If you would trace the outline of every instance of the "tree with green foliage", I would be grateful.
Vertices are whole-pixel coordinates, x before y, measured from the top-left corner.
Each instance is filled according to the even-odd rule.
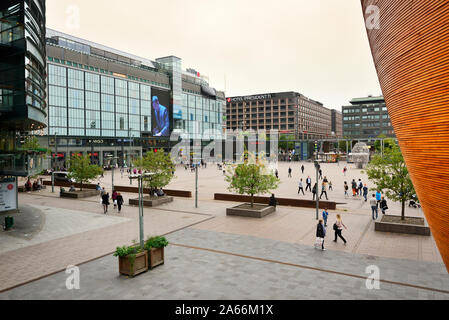
[[[27,136],[25,139],[24,143],[22,145],[22,149],[27,150],[37,150],[41,148],[37,138],[34,136]]]
[[[346,136],[346,137],[343,138],[347,140],[341,140],[338,142],[338,147],[341,153],[342,152],[346,152],[346,145],[348,145],[348,151],[352,150],[351,149],[351,146],[349,142],[345,141],[348,140],[350,139],[350,138]]]
[[[406,201],[411,200],[415,194],[415,191],[401,151],[398,145],[394,141],[390,148],[385,148],[383,157],[378,154],[374,155],[371,161],[366,167],[366,171],[369,179],[377,186],[376,189],[386,194],[387,197],[392,200],[401,202],[402,206],[401,215],[401,219],[405,220],[405,205]]]
[[[280,135],[278,143],[278,147],[281,149],[286,151],[291,150],[295,148],[294,141],[294,136],[292,135],[286,135],[282,134],[284,135]]]
[[[69,159],[69,163],[68,178],[72,178],[78,183],[80,183],[80,191],[83,187],[83,183],[86,183],[96,178],[102,174],[103,170],[100,166],[96,165],[92,165],[90,162],[90,157],[87,155],[74,155]]]
[[[387,149],[391,149],[394,144],[395,144],[395,140],[392,138],[388,138],[386,135],[382,134],[376,137],[379,139],[384,139],[384,150]],[[374,143],[374,147],[376,152],[380,153],[381,151],[381,142],[380,140],[376,140]]]
[[[278,187],[280,181],[267,166],[265,161],[260,160],[255,157],[254,153],[248,152],[246,151],[243,159],[245,159],[242,163],[234,165],[228,166],[226,172],[225,180],[230,184],[228,188],[229,191],[235,191],[239,194],[246,194],[251,196],[251,207],[254,207],[254,195],[267,193]]]
[[[164,187],[169,184],[174,177],[175,166],[169,154],[165,154],[164,149],[160,149],[156,151],[148,151],[141,159],[137,159],[134,163],[136,167],[140,169],[144,172],[153,173],[153,175],[149,176],[144,176],[143,179],[144,186],[150,189],[150,195],[152,195],[154,190]]]

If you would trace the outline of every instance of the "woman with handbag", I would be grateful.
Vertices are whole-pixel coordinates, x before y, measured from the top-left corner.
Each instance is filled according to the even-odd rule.
[[[321,250],[323,251],[327,250],[324,247],[324,239],[326,232],[326,230],[323,224],[323,219],[320,219],[318,225],[317,224],[316,237],[315,248],[317,248],[318,249],[321,244]]]
[[[337,242],[337,236],[339,237],[343,240],[345,245],[346,245],[347,242],[341,233],[343,228],[343,226],[346,230],[347,228],[343,223],[340,214],[337,214],[336,217],[337,219],[335,223],[334,224],[333,228],[335,232],[335,239],[332,241]]]
[[[382,196],[381,199],[380,203],[380,207],[382,211],[382,214],[385,214],[385,210],[389,209],[388,208],[386,200],[385,201],[384,196]]]

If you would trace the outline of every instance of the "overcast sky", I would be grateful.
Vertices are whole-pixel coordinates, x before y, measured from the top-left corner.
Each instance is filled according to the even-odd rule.
[[[233,96],[286,91],[296,91],[321,102],[327,107],[339,110],[352,98],[373,95],[381,95],[381,91],[370,52],[360,0],[139,0],[47,0],[47,27],[152,60],[162,56],[173,55],[182,58],[182,69],[192,68],[209,77],[210,85],[219,90],[226,90],[226,96]]]

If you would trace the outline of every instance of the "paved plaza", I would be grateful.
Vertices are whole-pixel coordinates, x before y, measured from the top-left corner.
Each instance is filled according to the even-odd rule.
[[[331,210],[328,223],[331,227],[337,213],[341,214],[348,229],[342,232],[348,243],[333,242],[333,232],[329,229],[325,244],[327,251],[323,252],[313,248],[316,226],[315,209],[278,206],[276,212],[261,219],[226,216],[226,208],[237,203],[213,200],[214,192],[228,192],[222,171],[212,164],[199,170],[199,207],[195,208],[194,199],[176,197],[174,201],[156,208],[144,208],[145,235],[165,234],[171,243],[166,249],[166,264],[132,279],[118,275],[118,261],[111,253],[119,246],[138,240],[138,207],[125,205],[120,214],[110,206],[108,214],[104,216],[99,197],[76,200],[59,198],[59,186],[51,194],[51,186],[39,192],[21,193],[18,200],[30,214],[30,218],[23,218],[17,230],[0,233],[0,299],[216,299],[449,299],[449,277],[432,237],[375,232],[369,204],[358,198],[344,197],[343,182],[360,179],[371,187],[364,173],[348,164],[348,171],[344,177],[342,170],[346,163],[334,164],[322,164],[323,174],[332,182],[334,190],[328,192],[329,200],[338,202],[337,210]],[[280,162],[278,167],[281,184],[274,193],[279,197],[311,199],[311,193],[297,195],[297,184],[301,176],[304,182],[308,175],[314,180],[313,162]],[[178,166],[175,178],[167,188],[194,191],[195,174]],[[68,265],[79,265],[81,274],[81,290],[67,290],[65,286],[67,275],[64,271]],[[368,290],[365,284],[367,275],[364,270],[371,265],[377,266],[380,272],[381,290]],[[115,170],[114,179],[116,185],[130,185],[126,172],[122,177],[119,170]],[[111,193],[111,171],[98,181]],[[389,201],[389,214],[400,215],[400,204]],[[407,208],[406,215],[423,217],[421,209]],[[138,195],[123,193],[125,203]],[[287,178],[288,166],[293,168],[293,178]],[[304,174],[300,174],[301,163],[306,167]]]

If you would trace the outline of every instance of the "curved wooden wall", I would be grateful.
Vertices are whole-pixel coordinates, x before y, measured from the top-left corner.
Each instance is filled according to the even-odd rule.
[[[378,76],[393,126],[418,196],[422,205],[427,220],[446,267],[449,273],[449,0],[361,0],[365,20],[369,16],[365,10],[370,4],[379,7],[380,24],[379,29],[366,30]]]

